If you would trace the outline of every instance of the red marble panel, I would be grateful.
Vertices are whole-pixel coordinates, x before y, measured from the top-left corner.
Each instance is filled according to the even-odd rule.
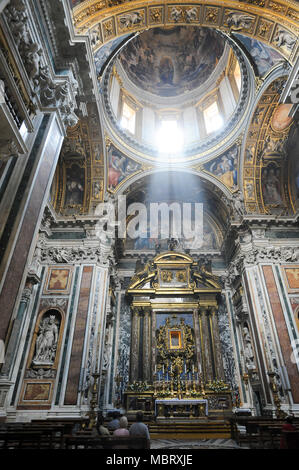
[[[60,148],[62,138],[58,133],[56,125],[52,130],[51,135],[52,139],[48,139],[44,151],[41,156],[41,161],[33,184],[25,214],[7,272],[5,282],[0,297],[1,312],[0,329],[0,339],[5,340],[8,330],[15,303],[21,283],[28,256],[35,233],[38,229],[37,224],[40,214],[44,206],[44,197],[49,183],[49,179],[57,160],[58,154],[57,150]]]
[[[286,323],[283,312],[283,308],[281,304],[272,267],[270,266],[263,266],[263,271],[271,306],[276,326],[278,336],[284,360],[288,374],[291,386],[293,398],[295,403],[299,403],[299,376],[297,366],[291,360],[293,350],[292,349]]]
[[[75,327],[71,355],[69,368],[65,399],[65,405],[76,405],[77,401],[78,390],[82,359],[87,317],[90,293],[90,290],[92,279],[93,268],[87,265],[83,270],[77,312]]]

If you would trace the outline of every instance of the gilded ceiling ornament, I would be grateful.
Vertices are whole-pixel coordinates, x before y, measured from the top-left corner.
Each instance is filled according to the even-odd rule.
[[[296,38],[292,33],[285,29],[281,27],[278,27],[274,36],[273,43],[276,47],[280,48],[284,48],[289,52],[291,52],[296,42]]]
[[[153,8],[151,9],[150,10],[150,19],[152,23],[160,23],[162,20],[162,8]]]
[[[270,1],[268,5],[268,7],[272,9],[277,12],[281,13],[282,12],[284,13],[286,11],[287,7],[281,4],[275,3],[277,2]]]
[[[144,25],[145,19],[145,15],[144,10],[140,10],[132,12],[131,12],[118,16],[118,23],[119,27],[121,30],[126,29],[130,29],[135,28],[138,26]]]
[[[103,23],[103,27],[104,35],[105,39],[107,39],[114,35],[114,24],[113,19],[110,19],[104,22]]]
[[[272,31],[273,25],[273,23],[272,22],[268,22],[264,20],[261,20],[261,21],[258,28],[258,35],[266,39],[269,39],[269,37]]]
[[[224,20],[224,24],[228,26],[230,29],[238,31],[239,30],[252,30],[252,27],[254,23],[255,17],[246,13],[241,12],[232,10],[226,11],[226,15]]]
[[[207,22],[216,24],[218,20],[218,16],[219,10],[216,8],[207,8],[206,11],[205,19]]]
[[[199,12],[199,8],[197,8],[195,6],[185,10],[185,19],[186,23],[189,23],[194,22],[198,20]]]
[[[287,16],[288,16],[294,20],[298,22],[299,20],[299,13],[296,11],[292,9],[288,9]]]
[[[172,7],[169,13],[169,21],[177,22],[182,20],[183,18],[183,10],[180,8],[175,6],[173,7]]]

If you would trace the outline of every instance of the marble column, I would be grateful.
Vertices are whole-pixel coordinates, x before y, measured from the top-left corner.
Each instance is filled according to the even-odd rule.
[[[130,382],[137,381],[138,379],[138,366],[139,338],[139,314],[138,309],[134,308],[133,307],[132,316],[132,326],[131,343],[131,347],[130,370]]]
[[[212,312],[210,308],[209,307],[206,311],[206,315],[208,334],[209,338],[210,352],[211,372],[212,381],[213,379],[214,381],[217,377],[216,367],[215,352],[215,344],[213,331],[212,318]]]
[[[150,333],[151,329],[150,322],[151,319],[150,314],[150,310],[146,308],[144,310],[144,317],[143,340],[143,380],[149,382],[151,381],[151,375],[152,377],[151,370],[152,367],[150,355],[151,347],[151,342]]]
[[[16,317],[14,321],[12,330],[10,335],[10,339],[6,349],[5,357],[5,361],[3,365],[1,370],[0,377],[8,377],[13,366],[17,349],[17,346],[22,334],[22,331],[25,315],[27,311],[33,292],[34,285],[40,282],[39,277],[34,274],[28,274],[25,286],[23,290],[19,306]]]
[[[220,380],[224,380],[224,369],[223,365],[221,349],[219,331],[218,320],[217,316],[218,312],[218,310],[216,307],[212,307],[210,311],[211,311],[210,319],[211,325],[211,329],[213,337],[214,353],[215,364],[216,374],[216,378]]]
[[[203,381],[206,382],[213,380],[212,357],[210,341],[210,336],[209,327],[208,320],[209,322],[207,307],[200,307],[199,312],[199,318],[201,341],[202,352],[203,366]]]

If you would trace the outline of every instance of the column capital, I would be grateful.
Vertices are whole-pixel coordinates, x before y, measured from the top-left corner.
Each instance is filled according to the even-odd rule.
[[[200,305],[198,309],[198,312],[200,316],[201,316],[207,313],[207,308],[209,307]]]

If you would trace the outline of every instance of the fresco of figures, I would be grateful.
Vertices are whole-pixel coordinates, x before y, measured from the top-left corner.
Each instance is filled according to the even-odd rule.
[[[294,126],[291,130],[289,136],[287,144],[287,149],[290,160],[290,187],[293,201],[296,208],[299,208],[299,157],[298,159],[299,151],[299,128]]]
[[[190,249],[190,250],[211,251],[218,250],[220,245],[219,236],[211,224],[204,220],[203,229],[203,237],[199,239],[195,238],[187,239],[184,237],[176,239],[176,249],[180,250]],[[161,237],[155,238],[151,236],[150,226],[148,227],[147,232],[142,233],[142,235],[135,239],[127,238],[125,246],[126,250],[137,250],[141,251],[145,250],[164,251],[169,251],[169,239],[161,239]]]
[[[208,172],[212,174],[216,177],[225,185],[231,189],[235,189],[237,187],[238,179],[238,174],[237,170],[238,166],[238,155],[239,151],[238,146],[235,145],[224,154],[212,161],[207,163],[204,167]]]
[[[263,168],[262,173],[262,191],[264,203],[266,205],[275,206],[279,206],[283,205],[283,202],[281,192],[281,170],[274,163],[270,163],[267,167]]]
[[[77,164],[72,164],[71,166],[66,168],[66,187],[65,194],[64,207],[70,209],[75,208],[73,209],[78,209],[78,207],[83,205],[84,199],[85,175],[85,169]]]
[[[197,27],[176,27],[169,29],[156,28],[145,32],[128,43],[119,55],[119,59],[130,80],[139,87],[151,93],[161,96],[175,96],[198,87],[206,81],[216,66],[224,51],[224,40],[214,31]]]
[[[132,174],[138,171],[141,167],[141,165],[129,158],[112,145],[110,145],[108,152],[108,162],[109,166],[108,171],[108,188],[113,190],[125,179]]]
[[[259,76],[263,76],[275,65],[280,62],[285,61],[282,55],[274,49],[258,40],[247,37],[240,34],[235,34],[236,38],[242,43],[250,54],[256,65]]]

